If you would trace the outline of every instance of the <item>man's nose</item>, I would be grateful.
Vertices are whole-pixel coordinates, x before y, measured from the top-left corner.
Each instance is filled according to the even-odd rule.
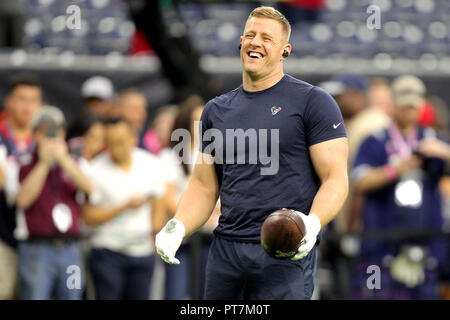
[[[261,40],[262,40],[260,36],[256,35],[258,36],[253,37],[253,39],[251,39],[250,45],[253,47],[260,47],[261,45]]]

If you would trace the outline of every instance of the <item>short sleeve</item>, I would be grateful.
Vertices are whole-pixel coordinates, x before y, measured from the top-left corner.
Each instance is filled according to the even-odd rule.
[[[6,196],[7,202],[10,206],[14,205],[16,197],[20,188],[19,177],[20,166],[14,158],[7,158],[4,164],[4,177],[5,175],[4,189]]]
[[[86,171],[84,171],[93,184],[93,188],[92,192],[88,195],[88,203],[96,206],[103,205],[105,201],[105,197],[104,192],[100,178],[96,176],[96,172],[99,170],[95,170],[95,166],[88,166],[90,167],[85,167],[82,169],[89,169]]]
[[[387,164],[387,156],[385,152],[383,143],[374,136],[373,135],[366,138],[361,144],[357,152],[355,160],[353,165],[353,169],[351,175],[351,179],[355,181],[359,180],[368,170],[375,167],[379,167]]]
[[[90,204],[96,206],[97,206],[101,205],[103,201],[101,200],[103,199],[101,191],[96,187],[88,197],[89,203]]]
[[[166,184],[164,179],[160,179],[159,182],[155,188],[154,192],[154,196],[158,198],[162,198],[165,195],[166,191]]]
[[[158,198],[159,198],[163,197],[166,192],[166,187],[167,181],[165,177],[165,170],[154,171],[154,182],[153,195]],[[157,166],[154,167],[157,168],[164,168],[164,166],[163,162],[159,159],[157,159]]]
[[[322,89],[317,87],[313,87],[310,92],[306,108],[304,114],[304,123],[308,145],[310,146],[324,141],[347,136],[341,112],[334,99],[326,92]]]
[[[162,169],[161,172],[164,172],[164,179],[166,183],[169,183],[176,184],[179,170],[180,170],[180,165],[177,161],[175,153],[171,150],[170,149],[166,149],[161,151],[159,155],[159,159],[161,162]]]

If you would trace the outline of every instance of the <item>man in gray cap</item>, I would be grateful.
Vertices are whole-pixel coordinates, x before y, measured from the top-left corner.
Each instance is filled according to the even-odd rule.
[[[356,156],[351,177],[355,187],[366,196],[362,212],[364,231],[373,231],[386,232],[390,230],[400,234],[402,230],[422,232],[432,230],[439,231],[442,227],[441,198],[438,187],[439,181],[444,173],[444,161],[450,158],[450,147],[440,140],[433,129],[418,126],[419,109],[423,104],[426,91],[424,83],[416,77],[409,75],[396,78],[391,85],[394,98],[393,122],[388,128],[379,130],[363,141]],[[446,255],[444,242],[440,239],[422,240],[418,238],[405,241],[400,238],[397,242],[385,242],[378,240],[362,240],[361,247],[354,278],[356,287],[360,287],[359,298],[405,299],[437,299],[438,274]],[[366,271],[369,265],[382,266],[383,284],[381,290],[367,290],[366,285],[367,276]]]
[[[29,160],[21,165],[19,173],[20,188],[16,199],[17,205],[24,213],[22,219],[18,218],[18,228],[26,235],[19,245],[19,271],[20,293],[22,299],[47,299],[51,297],[58,299],[80,299],[82,295],[82,266],[81,253],[78,241],[80,234],[80,225],[81,215],[79,205],[76,200],[78,190],[90,195],[92,188],[91,182],[81,171],[74,160],[69,156],[64,138],[65,132],[65,122],[63,113],[57,107],[43,106],[33,119],[32,124],[36,148]],[[73,274],[73,279],[68,278]]]

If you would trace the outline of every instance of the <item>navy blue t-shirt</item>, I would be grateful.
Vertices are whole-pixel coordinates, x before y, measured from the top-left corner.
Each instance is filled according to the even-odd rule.
[[[235,240],[259,242],[262,223],[269,214],[284,207],[294,209],[308,214],[320,185],[320,181],[313,167],[308,148],[313,145],[331,139],[347,137],[341,113],[334,99],[323,90],[286,74],[278,83],[268,89],[256,92],[245,91],[242,86],[232,91],[210,100],[206,105],[202,115],[200,128],[202,141],[200,151],[214,156],[220,188],[221,212],[218,227],[213,231],[216,235]]]

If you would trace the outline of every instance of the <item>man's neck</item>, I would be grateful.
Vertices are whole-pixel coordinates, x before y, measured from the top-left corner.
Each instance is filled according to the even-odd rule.
[[[128,157],[130,158],[119,163],[116,162],[116,165],[122,170],[127,172],[131,170],[132,164],[132,157]]]
[[[254,77],[256,78],[251,77],[248,73],[244,72],[243,73],[243,89],[247,91],[252,92],[261,91],[269,88],[273,86],[277,83],[283,78],[284,74],[281,69],[279,72],[277,72],[258,78]]]
[[[27,126],[20,126],[19,124],[12,122],[14,121],[9,121],[10,126],[14,137],[16,139],[22,140],[27,139],[31,136],[32,132],[31,128]]]
[[[397,121],[396,124],[396,125],[399,130],[401,133],[401,134],[405,136],[408,135],[416,129],[416,125],[413,124],[405,126],[401,126]]]

